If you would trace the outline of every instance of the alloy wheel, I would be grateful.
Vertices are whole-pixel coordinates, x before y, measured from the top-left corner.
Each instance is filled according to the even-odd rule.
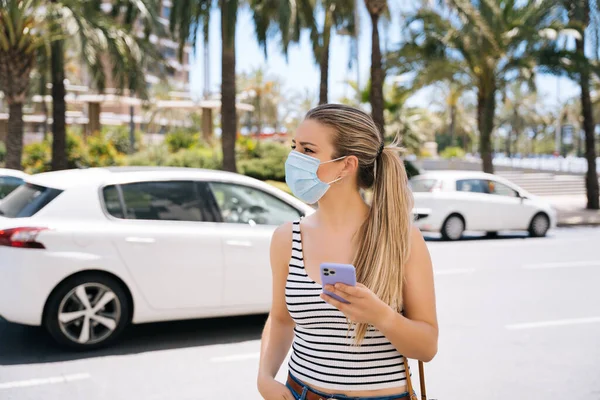
[[[89,345],[103,341],[109,337],[117,328],[121,319],[122,309],[118,296],[108,287],[99,283],[85,283],[75,287],[65,295],[59,306],[58,313],[58,323],[61,331],[68,339],[76,343]]]

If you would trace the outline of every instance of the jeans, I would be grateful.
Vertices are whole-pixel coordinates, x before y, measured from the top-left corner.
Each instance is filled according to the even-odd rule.
[[[296,393],[286,382],[286,385],[296,400],[305,400],[306,394],[309,390],[312,392],[317,394],[325,399],[333,398],[336,400],[386,400],[409,399],[409,392],[388,396],[360,397],[354,397],[343,395],[334,395],[327,393],[321,392],[310,387],[300,381],[292,375],[290,374],[291,379],[303,387],[302,393]]]

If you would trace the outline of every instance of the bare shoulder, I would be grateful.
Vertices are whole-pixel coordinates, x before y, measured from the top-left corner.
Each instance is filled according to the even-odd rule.
[[[418,227],[412,225],[410,235],[410,255],[407,263],[409,267],[412,265],[416,265],[431,264],[430,254],[423,236],[421,232]]]
[[[273,265],[287,265],[292,249],[292,240],[293,224],[291,221],[276,228],[272,236],[271,243],[271,257]]]

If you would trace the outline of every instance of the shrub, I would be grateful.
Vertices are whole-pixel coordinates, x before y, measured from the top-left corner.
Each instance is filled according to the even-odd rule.
[[[277,163],[273,162],[273,159],[251,159],[249,160],[241,160],[238,164],[238,168],[240,173],[263,181],[268,180],[278,181],[282,182],[285,181],[285,170],[283,162]]]
[[[127,157],[125,161],[126,165],[137,166],[157,166],[166,165],[169,153],[166,147],[162,145],[159,145],[150,147],[140,152],[138,152]]]
[[[285,181],[285,161],[290,149],[285,145],[275,142],[266,142],[258,144],[253,140],[245,138],[238,142],[238,169],[240,173],[261,180],[269,180],[283,182]]]
[[[463,149],[459,147],[447,147],[440,153],[440,157],[447,159],[456,158],[462,158],[466,155]]]
[[[166,135],[165,140],[166,145],[167,144],[168,148],[171,153],[175,153],[183,149],[191,149],[199,144],[199,134],[195,133],[196,134],[183,130],[177,130],[173,132]]]
[[[102,134],[114,147],[120,154],[129,154],[131,145],[130,140],[130,130],[128,126],[123,125],[117,126],[103,127]],[[135,147],[134,152],[142,149],[143,139],[143,134],[139,131],[134,131],[135,141]]]
[[[68,168],[79,168],[89,166],[90,164],[87,146],[86,146],[81,135],[71,130],[67,130],[66,142],[66,146],[67,160]]]
[[[3,163],[5,159],[6,155],[6,147],[4,143],[5,142],[0,141],[0,163]]]
[[[32,143],[24,146],[23,153],[22,165],[25,171],[30,174],[50,171],[51,167],[51,143],[48,141],[42,141],[44,142]]]
[[[99,167],[123,165],[125,158],[116,150],[115,146],[100,133],[100,134],[89,136],[87,139],[87,144],[89,160],[88,166],[93,167]]]
[[[167,166],[209,169],[220,169],[222,161],[218,153],[210,149],[198,148],[192,149],[183,149],[174,154],[172,154],[167,158],[166,163]]]

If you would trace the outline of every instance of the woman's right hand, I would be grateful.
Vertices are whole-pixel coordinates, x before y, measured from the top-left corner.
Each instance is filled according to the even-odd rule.
[[[258,384],[258,388],[260,393],[265,400],[295,400],[295,398],[290,390],[284,385],[273,378],[265,377],[266,378],[261,378]]]

